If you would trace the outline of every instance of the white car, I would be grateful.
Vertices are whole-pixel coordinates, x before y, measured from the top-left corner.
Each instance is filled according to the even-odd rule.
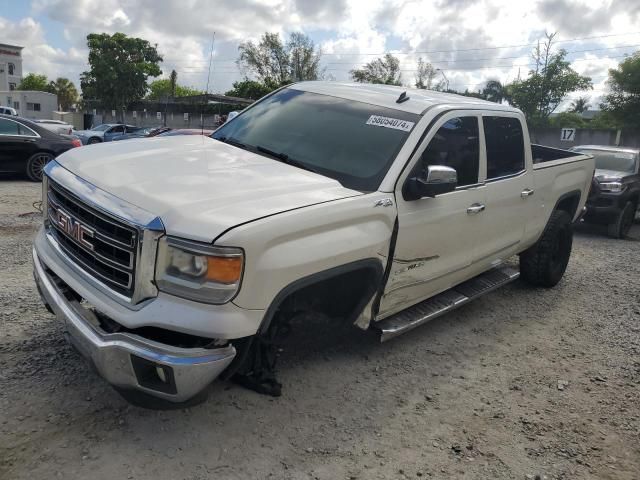
[[[0,114],[15,116],[18,116],[17,110],[11,107],[0,106]]]
[[[144,405],[163,403],[183,404],[203,399],[208,384],[222,374],[260,392],[279,395],[280,386],[273,373],[278,344],[291,326],[329,316],[378,332],[382,340],[393,338],[521,276],[532,286],[552,287],[562,279],[572,248],[572,223],[581,217],[594,171],[593,156],[531,145],[523,113],[514,108],[469,97],[399,87],[328,82],[306,82],[287,86],[262,99],[208,136],[179,136],[113,143],[68,151],[47,165],[44,181],[44,224],[34,240],[34,275],[45,304],[64,322],[70,339],[108,381],[129,400]],[[506,261],[520,254],[520,268],[512,268]]]
[[[73,131],[73,125],[67,123],[62,121],[56,120],[40,119],[38,120],[32,120],[44,128],[54,133],[66,135],[71,135]]]

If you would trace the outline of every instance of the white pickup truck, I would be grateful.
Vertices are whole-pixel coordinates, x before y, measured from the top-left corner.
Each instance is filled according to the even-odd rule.
[[[582,213],[594,171],[592,156],[531,145],[523,114],[515,108],[461,96],[387,86],[338,83],[308,82],[286,86],[257,102],[208,137],[186,136],[116,142],[70,150],[48,165],[43,183],[44,224],[34,240],[34,275],[45,305],[65,322],[68,339],[90,360],[100,374],[130,401],[147,406],[183,405],[201,401],[211,381],[222,374],[258,391],[277,395],[281,389],[273,372],[275,348],[291,321],[326,315],[379,331],[382,340],[390,339],[520,276],[534,286],[552,287],[562,278],[572,249],[572,224]],[[506,262],[519,253],[519,269]]]

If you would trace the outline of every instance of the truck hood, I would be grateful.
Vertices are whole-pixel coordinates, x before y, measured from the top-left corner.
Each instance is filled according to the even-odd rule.
[[[285,211],[362,194],[344,187],[338,181],[199,135],[178,136],[130,140],[71,149],[56,159],[61,165],[83,179],[104,190],[161,218],[168,234],[203,241],[210,242],[231,227]]]
[[[601,182],[604,181],[614,181],[621,180],[625,175],[623,172],[611,170],[603,169],[596,169],[594,175],[595,179]]]

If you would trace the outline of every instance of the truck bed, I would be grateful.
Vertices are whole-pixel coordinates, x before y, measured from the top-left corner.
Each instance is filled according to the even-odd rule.
[[[565,159],[570,157],[574,157],[577,155],[576,152],[535,144],[531,144],[533,163],[537,164],[557,160]]]

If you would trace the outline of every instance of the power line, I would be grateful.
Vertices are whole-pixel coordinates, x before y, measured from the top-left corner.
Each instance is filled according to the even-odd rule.
[[[448,53],[478,51],[514,48],[532,47],[539,44],[537,43],[488,47],[483,47],[464,49],[434,50],[428,51],[398,52],[393,52],[392,51],[360,53],[350,52],[326,53],[324,52],[320,55],[325,56],[370,55],[375,55],[379,56],[388,53],[395,55],[409,55],[439,53]],[[555,41],[554,44],[563,43],[567,43],[586,40],[616,37],[640,34],[640,31],[596,36],[582,37]],[[235,62],[238,58],[230,58],[228,59],[214,59],[213,62]],[[178,60],[171,62],[168,59],[167,62],[174,63],[204,63],[201,61],[194,62],[186,60]]]

